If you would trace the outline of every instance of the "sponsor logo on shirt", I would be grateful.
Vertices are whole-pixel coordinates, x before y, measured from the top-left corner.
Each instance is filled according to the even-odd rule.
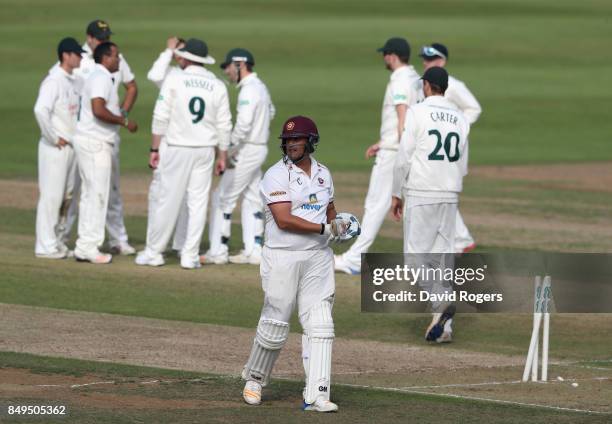
[[[312,210],[319,211],[322,207],[322,205],[314,204],[303,204],[301,207],[301,209],[306,210]]]
[[[269,193],[270,198],[271,197],[276,196],[286,195],[287,193],[284,191],[276,191]]]
[[[318,199],[317,198],[316,193],[313,193],[309,195],[309,203],[312,204],[313,204],[317,203]]]

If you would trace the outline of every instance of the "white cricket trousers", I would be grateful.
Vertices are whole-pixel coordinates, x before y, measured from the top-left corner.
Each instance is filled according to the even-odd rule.
[[[186,196],[181,206],[173,240],[173,249],[177,250],[181,250],[185,240],[188,214],[187,213]],[[150,183],[148,195],[148,211],[154,210],[156,208],[159,197],[159,190],[160,172],[159,167],[153,170],[151,183]],[[167,145],[163,137],[159,147],[160,157],[164,155]],[[151,226],[151,222],[150,218],[147,222],[147,231],[146,235],[147,239],[150,237]]]
[[[391,204],[393,176],[394,163],[397,155],[397,150],[381,149],[377,154],[371,174],[368,191],[365,201],[364,215],[361,224],[361,233],[356,240],[347,251],[341,257],[348,263],[351,268],[359,270],[361,267],[361,254],[366,253],[373,243],[390,208]]]
[[[263,246],[260,270],[264,295],[264,305],[261,312],[261,319],[267,318],[288,323],[297,302],[298,314],[303,327],[305,324],[303,318],[311,308],[334,295],[335,291],[335,282],[333,252],[329,247],[317,250],[297,251],[292,251],[281,249],[272,249]]]
[[[413,206],[408,206],[410,200],[406,199],[403,216],[404,236],[404,249],[405,257],[409,265],[415,268],[423,266],[427,268],[442,268],[453,267],[453,262],[455,230],[455,221],[457,213],[457,203],[438,203]],[[449,293],[453,291],[452,286],[446,281],[431,279],[433,280],[421,280],[417,283],[422,289],[435,294]],[[446,302],[432,301],[432,311],[439,312]],[[429,254],[442,254],[451,252],[451,255],[426,255]]]
[[[164,155],[160,154],[158,190],[158,197],[155,208],[149,211],[149,233],[147,237],[147,247],[148,253],[154,255],[163,253],[172,235],[184,198],[187,198],[188,219],[185,243],[181,253],[181,258],[187,261],[197,262],[199,255],[199,248],[206,219],[208,200],[212,179],[212,173],[215,156],[214,147],[186,147],[169,145],[165,148]]]
[[[60,149],[41,139],[38,148],[38,172],[39,198],[36,219],[36,234],[35,253],[43,255],[58,252],[61,241],[60,236],[57,232],[60,219],[60,211],[64,205],[66,209],[73,193],[76,168],[75,152],[71,144]]]
[[[86,137],[75,137],[74,145],[81,182],[81,188],[79,208],[78,233],[75,251],[75,256],[87,258],[95,257],[99,252],[99,248],[104,242],[105,226],[111,177],[113,145],[109,143]]]
[[[264,206],[259,191],[259,184],[262,177],[261,166],[265,161],[268,150],[266,145],[247,144],[242,147],[237,156],[237,162],[235,168],[226,170],[213,194],[212,201],[211,218],[209,229],[210,254],[214,256],[226,254],[229,246],[221,240],[228,240],[231,232],[231,215],[236,206],[239,197],[244,194],[241,206],[241,218],[244,253],[250,255],[255,244],[256,236],[260,241],[263,234],[263,214]]]
[[[128,242],[128,234],[124,223],[122,198],[120,192],[120,164],[119,160],[120,148],[119,150],[120,141],[118,140],[113,146],[111,168],[111,179],[106,222],[106,226],[109,236],[109,245],[112,247]],[[62,232],[61,236],[64,242],[68,241],[72,227],[77,218],[81,183],[80,172],[76,171],[74,184],[73,199],[68,210],[68,214],[65,226]]]
[[[462,253],[465,248],[471,245],[475,242],[466,225],[458,209],[457,208],[456,222],[454,251],[457,253]]]

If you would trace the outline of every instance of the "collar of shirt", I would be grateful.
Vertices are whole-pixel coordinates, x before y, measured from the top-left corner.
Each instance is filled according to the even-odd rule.
[[[203,75],[216,77],[214,74],[202,66],[194,65],[189,65],[182,70],[185,72]]]
[[[237,86],[240,87],[241,87],[249,83],[249,82],[254,80],[257,76],[258,75],[254,72],[248,75],[239,82]]]
[[[397,78],[403,73],[411,73],[416,72],[413,66],[411,65],[402,65],[391,73],[390,79],[393,80]]]
[[[318,174],[321,169],[321,167],[314,157],[310,156],[311,162],[311,166],[310,177],[311,181]],[[301,173],[308,177],[307,173],[306,172],[296,165],[295,165],[290,162],[287,165],[289,169],[294,171],[297,173]]]
[[[82,46],[83,50],[85,50],[86,51],[82,54],[88,56],[89,58],[93,58],[93,52],[92,50],[87,43],[84,43]]]
[[[424,99],[423,103],[434,106],[440,106],[449,107],[449,103],[452,108],[455,108],[453,104],[447,99],[444,96],[440,95],[434,95],[428,97]]]

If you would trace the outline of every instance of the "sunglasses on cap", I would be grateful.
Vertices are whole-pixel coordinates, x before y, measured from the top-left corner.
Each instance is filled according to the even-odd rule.
[[[446,55],[442,53],[438,50],[435,48],[431,46],[424,46],[421,51],[421,55],[427,58],[432,58],[430,57],[438,56],[446,60],[447,59]]]

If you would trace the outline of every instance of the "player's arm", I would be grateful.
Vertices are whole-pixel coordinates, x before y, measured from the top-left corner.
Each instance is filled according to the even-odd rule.
[[[91,99],[92,112],[95,117],[100,120],[107,123],[124,126],[131,132],[135,132],[137,129],[137,122],[129,120],[120,115],[116,115],[111,112],[106,106],[106,100],[101,97],[96,97]]]
[[[280,201],[282,202],[270,203],[268,206],[278,227],[282,230],[290,232],[303,233],[309,233],[324,234],[324,230],[322,230],[322,224],[315,223],[311,222],[292,214],[291,211],[291,201]]]
[[[152,136],[151,147],[149,157],[149,168],[156,169],[160,161],[159,148],[162,137],[166,134],[169,124],[171,112],[173,106],[175,94],[172,77],[168,77],[163,83],[156,101],[153,113],[152,124],[151,128]]]
[[[257,96],[249,86],[243,88],[240,92],[237,100],[238,102],[236,123],[231,133],[230,141],[230,145],[236,146],[245,141],[253,126],[253,122],[255,114],[255,109],[257,105]]]
[[[402,189],[408,177],[413,156],[416,149],[416,141],[415,114],[408,112],[406,118],[405,128],[401,138],[398,153],[395,162],[394,167],[392,189],[392,203],[391,212],[395,220],[401,220],[403,209]]]
[[[396,104],[395,107],[396,113],[398,117],[398,125],[397,129],[398,133],[398,140],[400,140],[402,136],[404,130],[404,126],[406,115],[408,109],[408,105],[406,104]]]
[[[472,92],[468,89],[466,85],[462,83],[456,83],[448,92],[446,97],[458,106],[458,107],[463,113],[468,123],[471,125],[477,121],[482,112],[482,108]]]
[[[55,103],[59,94],[59,87],[57,82],[52,80],[45,80],[40,88],[38,97],[34,107],[34,114],[40,128],[42,136],[50,143],[60,146],[60,138],[56,133],[53,127],[51,118]]]
[[[173,52],[176,48],[179,42],[178,38],[175,36],[168,39],[166,48],[159,56],[150,69],[147,74],[147,79],[154,83],[159,88],[160,88],[168,72],[172,60]]]
[[[327,219],[327,223],[330,223],[336,218],[337,212],[334,204],[333,201],[328,204],[328,206],[326,212]]]
[[[138,88],[135,80],[130,81],[124,84],[125,90],[125,95],[123,103],[121,109],[126,112],[130,112],[137,98],[138,92]]]
[[[216,127],[218,139],[217,152],[217,158],[215,166],[215,174],[218,175],[222,174],[226,168],[227,152],[230,142],[230,135],[232,128],[232,120],[229,101],[229,98],[226,86],[222,82],[219,86],[220,88],[217,100],[216,115]]]

